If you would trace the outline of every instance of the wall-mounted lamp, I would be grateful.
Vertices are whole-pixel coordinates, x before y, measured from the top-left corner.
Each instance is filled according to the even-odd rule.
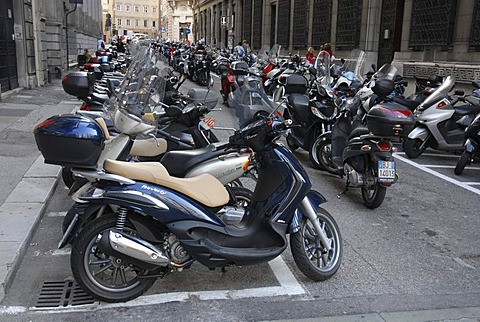
[[[41,17],[40,20],[40,22],[45,22],[46,20],[46,18],[45,17]]]
[[[390,31],[389,29],[385,29],[384,31],[384,35],[383,39],[388,40],[390,37]]]

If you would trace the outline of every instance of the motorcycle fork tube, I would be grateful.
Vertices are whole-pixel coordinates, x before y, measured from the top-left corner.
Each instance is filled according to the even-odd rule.
[[[327,236],[326,236],[317,219],[317,216],[315,210],[309,200],[305,197],[302,201],[301,204],[302,213],[308,218],[309,218],[318,234],[319,237],[326,251],[330,251],[331,249],[331,245]]]

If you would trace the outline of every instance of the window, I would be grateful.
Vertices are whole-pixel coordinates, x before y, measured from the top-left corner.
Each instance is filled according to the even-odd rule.
[[[116,11],[122,11],[122,5],[118,4],[116,6]]]
[[[129,26],[131,25],[131,20],[130,19],[126,19],[126,25]]]
[[[144,20],[144,27],[148,27],[148,20]]]
[[[144,6],[143,9],[144,9],[144,13],[148,13],[148,6]]]
[[[139,19],[135,20],[135,26],[138,27],[139,25],[139,20],[137,20]]]
[[[137,12],[141,11],[140,10],[139,8],[141,7],[137,5],[134,6],[134,11]]]
[[[131,6],[129,5],[125,5],[125,10],[126,12],[130,12],[131,10]]]
[[[152,21],[152,27],[156,27],[156,22],[154,21]]]
[[[122,24],[122,20],[123,19],[119,18],[117,20],[117,26],[121,26]]]
[[[157,7],[153,7],[152,10],[153,13],[157,13]]]

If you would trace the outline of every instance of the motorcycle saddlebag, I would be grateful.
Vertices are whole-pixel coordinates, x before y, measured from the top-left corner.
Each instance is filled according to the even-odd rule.
[[[367,115],[367,129],[375,135],[389,137],[406,137],[413,129],[415,125],[415,121],[413,113],[406,107],[402,105],[390,102],[378,104],[371,108]]]
[[[189,90],[188,89],[187,95],[188,99],[192,102],[205,104],[209,109],[212,109],[217,105],[219,97],[214,93],[212,91],[208,91],[208,89],[200,88],[193,88]]]
[[[78,71],[80,72],[72,72],[64,76],[62,83],[63,88],[65,92],[71,95],[81,98],[85,98],[93,92],[95,80],[95,76],[93,73]]]
[[[46,163],[65,166],[88,167],[96,166],[104,146],[105,136],[101,126],[93,119],[78,115],[68,114],[64,114],[51,117],[36,126],[34,130],[34,134],[37,146],[44,158]]]

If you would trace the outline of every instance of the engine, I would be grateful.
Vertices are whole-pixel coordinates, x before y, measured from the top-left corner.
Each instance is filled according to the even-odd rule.
[[[235,225],[240,223],[244,217],[245,211],[243,208],[239,208],[230,206],[224,206],[221,210],[217,212],[217,216],[227,225]]]

